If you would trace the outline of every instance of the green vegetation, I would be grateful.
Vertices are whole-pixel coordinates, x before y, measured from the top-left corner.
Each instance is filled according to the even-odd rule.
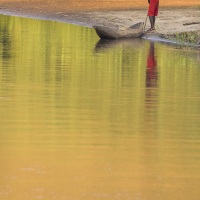
[[[200,47],[200,31],[194,31],[192,32],[186,32],[178,33],[171,35],[165,36],[169,39],[171,39],[178,42],[179,43],[184,47],[188,47],[195,48],[199,49]]]

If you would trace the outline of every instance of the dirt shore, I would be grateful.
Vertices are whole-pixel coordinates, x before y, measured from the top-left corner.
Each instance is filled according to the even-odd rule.
[[[19,0],[14,2],[9,0],[5,1],[0,1],[0,14],[14,15],[35,18],[50,20],[60,21],[68,23],[78,24],[84,26],[91,27],[97,25],[116,26],[120,28],[124,28],[132,25],[138,22],[146,21],[147,7],[134,8],[127,10],[114,10],[106,9],[90,10],[84,9],[74,12],[71,11],[74,9],[69,9],[69,6],[65,7],[61,4],[53,3],[41,3],[41,1],[21,1]],[[188,32],[193,32],[191,31],[200,32],[200,6],[196,5],[192,7],[164,7],[160,6],[159,14],[156,20],[156,30],[150,34],[161,35],[171,35],[175,33]],[[148,29],[150,26],[149,20],[147,19],[146,29]],[[75,6],[78,8],[77,6],[73,4]]]

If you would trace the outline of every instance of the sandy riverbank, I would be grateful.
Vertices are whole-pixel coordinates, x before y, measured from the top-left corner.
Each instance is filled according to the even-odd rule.
[[[109,9],[105,10],[105,8],[94,10],[85,9],[75,5],[76,3],[71,0],[71,9],[69,9],[70,6],[62,6],[65,5],[61,3],[59,4],[54,1],[43,1],[42,5],[40,1],[21,1],[19,0],[14,2],[7,0],[0,0],[0,13],[11,15],[15,15],[29,17],[51,20],[61,21],[64,22],[77,24],[90,27],[97,25],[116,26],[120,28],[124,28],[134,24],[138,22],[145,21],[147,12],[147,6],[141,5],[140,7],[134,8],[127,10],[111,10]],[[193,31],[198,32],[200,31],[200,7],[194,2],[195,6],[191,7],[172,7],[160,6],[159,15],[156,20],[156,31],[150,34],[161,35],[168,35],[176,33],[187,32]],[[147,22],[146,29],[148,29],[150,25],[148,19]],[[71,12],[73,11],[72,5],[77,8],[75,12]]]

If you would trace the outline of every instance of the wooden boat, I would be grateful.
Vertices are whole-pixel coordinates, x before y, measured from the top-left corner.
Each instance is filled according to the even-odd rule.
[[[142,22],[138,23],[133,25],[134,26],[128,27],[129,28],[123,30],[118,28],[111,28],[103,26],[95,26],[93,27],[95,30],[98,36],[102,39],[112,39],[129,38],[137,38],[142,36],[144,29],[144,23]]]

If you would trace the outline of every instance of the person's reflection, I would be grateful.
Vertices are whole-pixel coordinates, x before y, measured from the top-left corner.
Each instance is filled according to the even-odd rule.
[[[156,61],[154,53],[155,53],[154,47],[154,43],[152,42],[151,44],[150,42],[150,46],[147,59],[147,63],[146,76],[146,87],[156,87],[157,85],[157,61]]]
[[[157,99],[157,81],[158,77],[157,70],[157,63],[155,55],[154,43],[152,42],[151,41],[147,58],[146,77],[146,92],[145,96],[146,106],[148,107],[154,105],[156,105]]]

